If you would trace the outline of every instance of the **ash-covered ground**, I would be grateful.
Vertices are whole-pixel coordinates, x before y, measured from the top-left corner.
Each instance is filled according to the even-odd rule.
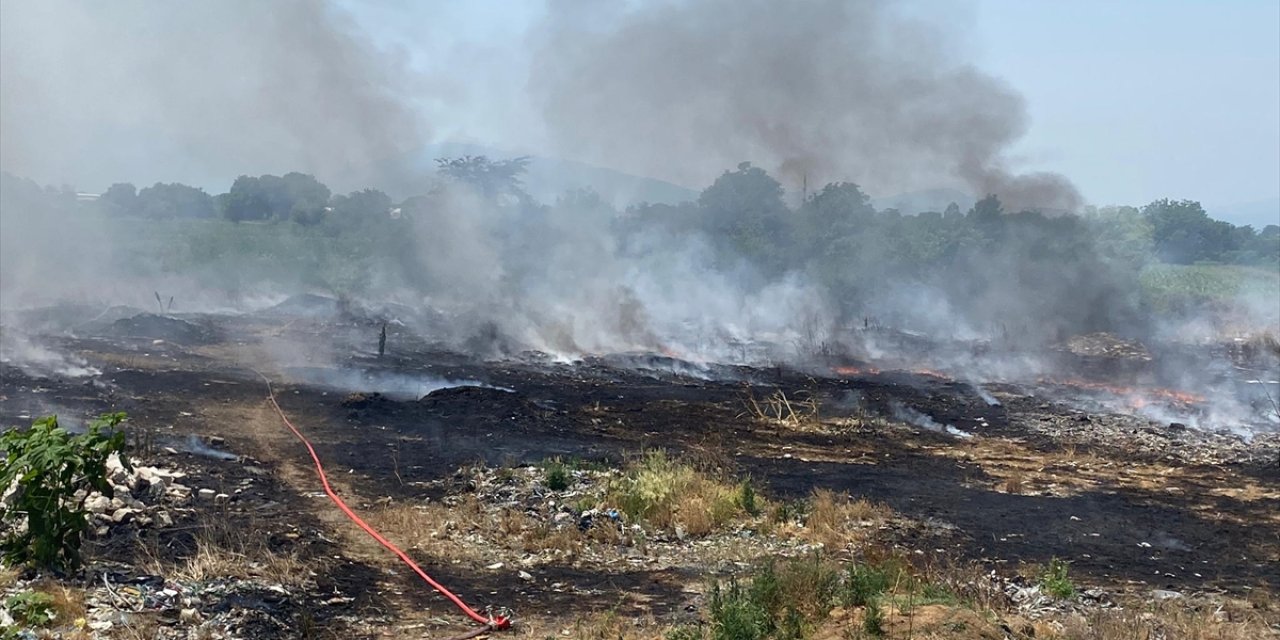
[[[1272,594],[1280,583],[1280,436],[1268,423],[1266,378],[1248,367],[1267,354],[1239,353],[1222,386],[1239,390],[1228,402],[1164,386],[1169,356],[1101,336],[1079,338],[1058,351],[1060,376],[976,380],[940,366],[947,349],[966,349],[994,363],[999,346],[916,344],[919,361],[885,360],[828,353],[802,366],[688,361],[675,354],[626,353],[565,358],[525,351],[485,359],[455,351],[408,329],[392,315],[365,314],[309,297],[249,315],[164,315],[72,306],[39,310],[42,332],[7,350],[0,377],[0,420],[14,426],[54,413],[69,427],[106,411],[126,411],[133,455],[147,464],[178,471],[188,491],[102,515],[84,576],[90,619],[103,633],[149,623],[161,633],[202,626],[235,637],[291,637],[301,623],[347,638],[412,633],[460,625],[451,608],[341,517],[321,492],[306,453],[267,403],[269,379],[282,408],[316,446],[338,489],[356,509],[386,517],[392,505],[443,505],[447,523],[425,543],[404,542],[427,569],[478,606],[508,607],[532,629],[561,629],[576,617],[606,610],[671,623],[698,619],[709,575],[733,574],[752,559],[813,551],[742,527],[719,536],[656,535],[641,546],[629,538],[590,541],[568,556],[504,542],[497,510],[513,506],[547,526],[584,517],[571,498],[538,485],[536,469],[550,460],[573,460],[604,474],[655,448],[758,485],[761,494],[785,504],[824,488],[887,507],[895,516],[876,527],[878,542],[910,553],[974,564],[1014,586],[1025,568],[1065,559],[1087,596],[1072,607],[1111,606],[1125,598],[1251,598],[1276,623]],[[230,524],[271,556],[287,557],[297,564],[221,582],[190,568],[214,523]],[[1217,405],[1248,408],[1245,421],[1215,424]],[[243,537],[238,541],[222,552],[250,556]],[[377,355],[379,332],[386,326],[386,354]],[[1202,355],[1189,348],[1181,357],[1191,364]],[[480,514],[467,531],[466,510]]]

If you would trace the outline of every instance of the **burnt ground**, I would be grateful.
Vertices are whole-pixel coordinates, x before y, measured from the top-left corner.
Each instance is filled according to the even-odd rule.
[[[350,345],[350,332],[369,328],[281,318],[203,318],[187,324],[149,319],[50,339],[52,345],[102,372],[89,378],[67,378],[3,365],[0,378],[0,418],[9,425],[51,412],[73,420],[109,411],[127,411],[132,440],[141,449],[185,467],[199,486],[230,492],[252,478],[252,495],[238,496],[232,511],[262,536],[316,560],[318,591],[309,605],[320,623],[351,617],[454,616],[440,598],[423,590],[358,535],[321,495],[305,452],[269,408],[263,375],[272,380],[281,406],[314,444],[340,489],[358,509],[386,496],[406,501],[431,497],[421,486],[471,463],[512,466],[558,457],[613,463],[649,448],[664,448],[755,479],[775,498],[801,498],[817,488],[830,488],[883,503],[907,518],[938,525],[903,543],[1001,568],[1068,558],[1079,583],[1116,590],[1280,591],[1280,477],[1274,436],[1233,444],[1129,417],[1087,413],[1007,386],[995,390],[1002,403],[990,405],[969,385],[930,375],[890,372],[843,378],[777,368],[687,367],[662,357],[615,357],[564,365],[533,354],[495,362],[476,360],[394,333],[392,355],[381,360]],[[700,576],[678,570],[550,568],[534,583],[514,582],[502,572],[421,559],[440,579],[479,603],[500,603],[526,613],[616,608],[625,594],[634,594],[628,605],[657,616],[678,615]],[[779,389],[792,398],[818,398],[821,418],[805,429],[766,424],[748,414],[748,397],[762,398]],[[977,436],[966,439],[868,416],[891,416],[902,405]],[[231,460],[192,453],[192,437],[238,457]],[[130,546],[103,542],[103,555],[128,562]],[[354,598],[336,607],[317,604],[335,592]],[[438,380],[467,381],[473,385],[430,390]],[[186,544],[180,532],[159,534],[169,546]]]

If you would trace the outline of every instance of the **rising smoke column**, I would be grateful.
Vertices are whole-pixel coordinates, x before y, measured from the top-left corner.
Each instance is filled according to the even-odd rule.
[[[102,189],[113,182],[158,180],[220,185],[240,174],[310,172],[340,189],[403,183],[422,176],[402,175],[401,155],[420,146],[426,131],[409,97],[422,91],[400,56],[386,50],[330,3],[292,0],[177,3],[130,0],[106,3],[55,0],[4,3],[0,23],[0,117],[5,133],[0,139],[0,165],[4,170],[45,183],[71,183],[82,189]]]
[[[529,87],[544,115],[549,134],[563,154],[689,185],[704,185],[720,171],[746,158],[770,169],[794,186],[849,178],[882,191],[961,184],[977,195],[996,193],[1010,208],[1077,209],[1081,197],[1068,180],[1055,174],[1018,175],[1007,165],[1006,150],[1025,133],[1027,118],[1022,98],[1004,83],[954,58],[953,35],[942,27],[901,15],[891,3],[869,0],[788,3],[765,0],[700,0],[644,3],[627,8],[555,1],[537,34]]]

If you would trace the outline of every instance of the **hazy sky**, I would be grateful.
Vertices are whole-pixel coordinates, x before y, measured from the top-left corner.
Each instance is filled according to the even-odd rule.
[[[1280,197],[1280,3],[1275,0],[1188,1],[1184,0],[982,0],[972,3],[937,0],[915,0],[913,11],[940,17],[960,33],[961,52],[983,70],[1003,79],[1025,97],[1030,118],[1029,132],[1014,148],[1026,168],[1059,172],[1075,181],[1088,201],[1096,204],[1143,203],[1159,197],[1192,198],[1219,205]],[[394,3],[374,9],[349,3],[358,20],[390,42],[402,43],[424,67],[443,56],[477,64],[473,84],[459,90],[494,98],[463,113],[440,112],[432,121],[439,135],[457,135],[489,143],[536,147],[540,142],[537,121],[519,108],[524,72],[525,29],[543,14],[542,3],[482,2],[465,3]]]
[[[1188,1],[1184,0],[1092,0],[1052,1],[984,0],[977,8],[973,41],[979,66],[1007,80],[1025,96],[1032,120],[1029,132],[1018,148],[1034,163],[1063,173],[1075,180],[1089,200],[1099,203],[1136,203],[1166,196],[1197,199],[1210,203],[1225,204],[1280,197],[1280,2],[1269,0]]]
[[[100,190],[112,181],[184,181],[216,189],[235,175],[301,168],[353,176],[344,162],[377,161],[380,149],[413,149],[428,141],[472,141],[518,152],[546,153],[554,136],[528,91],[533,52],[546,45],[548,6],[541,0],[336,2],[350,14],[326,21],[312,16],[314,4],[299,2],[171,4],[131,0],[109,3],[1,0],[5,76],[2,80],[6,168],[42,181]],[[1141,204],[1160,197],[1193,198],[1214,206],[1280,198],[1280,3],[1275,0],[1071,0],[899,0],[892,10],[921,15],[947,33],[938,48],[1003,81],[1026,100],[1026,134],[1005,151],[1013,171],[1048,171],[1068,176],[1090,204]],[[573,16],[589,30],[595,15],[617,11],[619,4],[554,0],[558,17]],[[320,136],[322,155],[306,147]],[[12,166],[24,153],[37,161]],[[891,195],[868,183],[873,195]]]

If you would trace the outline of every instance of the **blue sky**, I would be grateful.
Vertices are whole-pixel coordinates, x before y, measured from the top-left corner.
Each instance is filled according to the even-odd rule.
[[[1184,0],[1070,1],[984,0],[976,9],[976,61],[980,67],[1007,80],[1026,97],[1032,126],[1018,150],[1037,166],[1068,174],[1093,202],[1145,202],[1157,197],[1183,197],[1221,204],[1280,197],[1280,3],[1273,0],[1230,0],[1219,2],[1192,2]]]
[[[1159,197],[1192,198],[1220,206],[1280,197],[1280,2],[1269,0],[1188,1],[1184,0],[979,0],[973,3],[915,0],[909,9],[947,24],[958,33],[959,53],[983,70],[1005,80],[1025,97],[1030,119],[1028,134],[1012,149],[1021,169],[1057,171],[1073,179],[1091,204],[1144,203]],[[377,5],[347,4],[360,23],[425,69],[435,60],[473,61],[476,70],[454,90],[486,97],[481,106],[451,114],[445,106],[425,104],[438,135],[537,151],[536,119],[523,107],[525,32],[543,13],[542,2],[490,2],[401,2]]]

